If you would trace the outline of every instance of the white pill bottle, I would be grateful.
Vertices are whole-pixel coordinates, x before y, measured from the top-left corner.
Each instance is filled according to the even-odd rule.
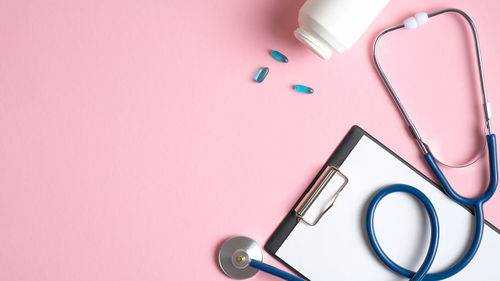
[[[307,0],[300,10],[298,20],[299,26],[294,33],[296,38],[307,46],[326,61],[331,57],[332,53],[341,53],[350,49],[389,1],[390,0]]]

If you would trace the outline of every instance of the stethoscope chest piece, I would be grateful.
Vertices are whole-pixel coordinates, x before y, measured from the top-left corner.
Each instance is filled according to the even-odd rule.
[[[263,259],[262,251],[257,242],[250,238],[241,236],[231,238],[224,242],[219,251],[219,264],[223,272],[230,277],[234,279],[246,279],[255,275],[259,270],[250,266],[249,265],[251,260],[262,261]]]

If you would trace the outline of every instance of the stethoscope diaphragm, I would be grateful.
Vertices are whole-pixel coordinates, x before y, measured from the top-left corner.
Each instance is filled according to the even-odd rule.
[[[219,253],[219,264],[223,272],[230,277],[234,279],[246,279],[255,275],[259,270],[250,266],[249,265],[251,260],[254,260],[262,262],[263,258],[262,250],[261,249],[257,242],[250,238],[243,236],[238,236],[229,239],[222,244]]]

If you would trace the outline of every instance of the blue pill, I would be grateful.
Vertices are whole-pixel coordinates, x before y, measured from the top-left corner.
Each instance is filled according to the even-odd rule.
[[[277,51],[273,50],[271,53],[272,56],[279,61],[284,62],[282,63],[286,63],[288,62],[288,58],[284,55],[281,53]]]
[[[311,88],[303,85],[295,85],[295,90],[300,92],[308,94],[311,94],[315,91]]]
[[[264,68],[259,69],[257,73],[255,74],[254,79],[256,82],[260,83],[265,79],[269,72],[269,68],[268,67],[264,67]]]

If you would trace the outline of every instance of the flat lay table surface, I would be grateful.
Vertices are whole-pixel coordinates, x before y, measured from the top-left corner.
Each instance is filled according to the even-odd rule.
[[[39,1],[0,1],[0,280],[123,280],[228,280],[217,265],[217,251],[224,240],[235,235],[248,235],[263,245],[350,128],[357,124],[430,178],[434,180],[395,105],[375,71],[371,50],[374,37],[383,29],[400,23],[417,12],[453,7],[465,10],[475,21],[481,45],[487,89],[493,113],[493,131],[500,125],[500,37],[500,2],[492,0],[476,1],[457,0],[425,1],[391,0],[352,49],[325,62],[293,37],[302,0],[213,1],[133,0],[61,0]],[[440,158],[452,163],[464,163],[482,151],[485,142],[479,83],[471,33],[462,18],[444,14],[413,30],[402,30],[384,38],[379,45],[379,59],[426,142]],[[465,197],[480,194],[488,182],[486,153],[475,164],[463,169],[443,168],[454,187]],[[486,219],[500,228],[500,191],[485,206]],[[260,67],[269,67],[268,77],[259,85],[252,78]],[[288,56],[289,63],[278,62],[269,55],[270,50],[277,50]],[[310,95],[293,90],[295,84],[307,85],[316,91]],[[252,280],[275,280],[260,273]],[[283,267],[265,253],[265,261]]]

